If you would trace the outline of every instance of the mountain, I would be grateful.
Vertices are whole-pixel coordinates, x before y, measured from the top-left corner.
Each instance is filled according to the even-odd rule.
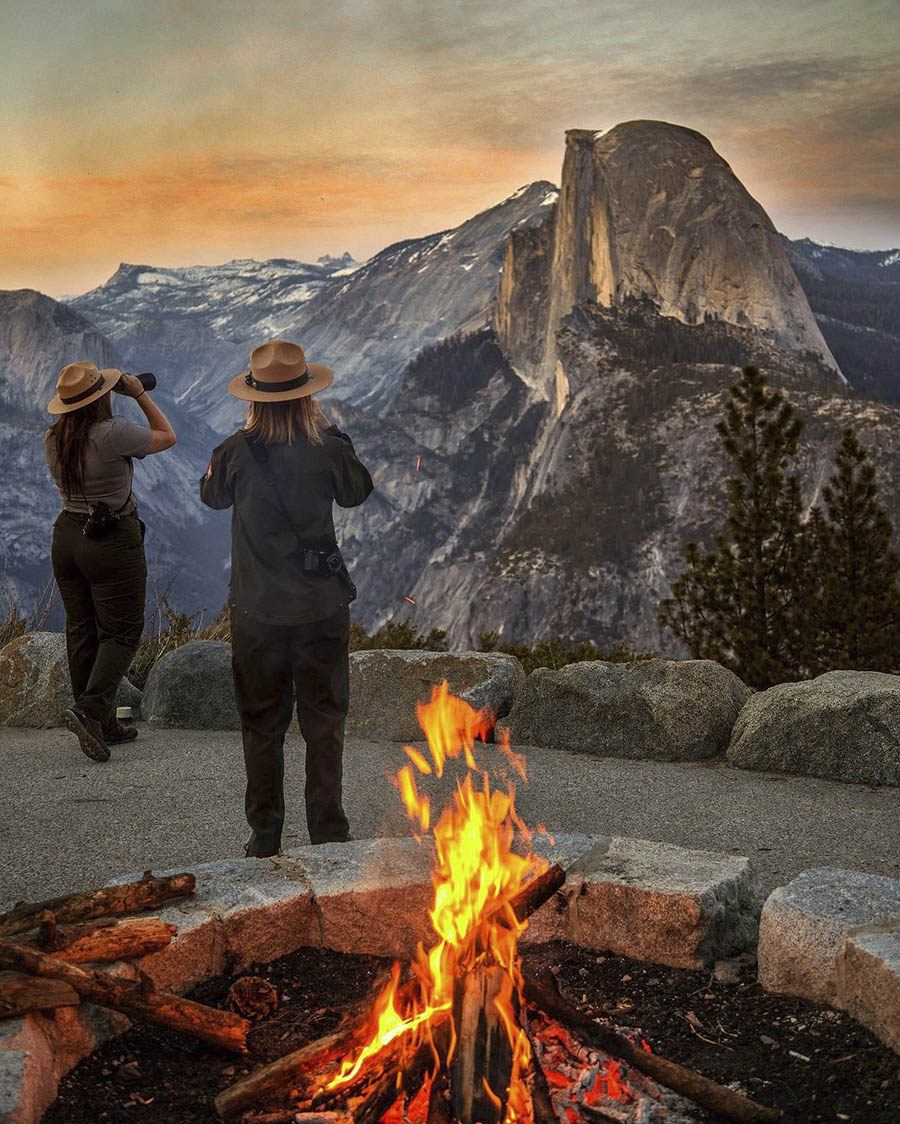
[[[674,653],[673,641],[659,633],[655,610],[681,567],[682,543],[691,537],[710,543],[724,516],[726,465],[715,428],[742,365],[754,361],[789,394],[808,421],[802,455],[807,504],[813,504],[827,476],[843,426],[853,420],[864,443],[871,445],[889,512],[900,521],[900,472],[891,451],[898,409],[869,402],[845,385],[771,223],[704,137],[661,123],[633,122],[605,134],[569,133],[559,203],[543,217],[511,232],[490,327],[427,347],[408,365],[388,410],[376,420],[346,403],[334,407],[372,471],[378,488],[368,505],[341,516],[346,548],[360,580],[359,613],[371,628],[394,615],[412,613],[422,628],[443,627],[453,644],[469,646],[487,629],[517,640],[556,634]],[[667,230],[660,236],[648,217],[655,210]]]
[[[824,337],[851,384],[886,401],[900,402],[900,250],[878,251],[856,251],[818,244],[808,239],[794,241],[783,239],[787,254],[800,279]]]
[[[750,326],[782,348],[810,354],[833,377],[842,378],[771,221],[706,138],[693,130],[660,121],[627,121],[603,134],[584,130],[568,130],[559,204],[538,226],[510,237],[494,324],[499,341],[515,367],[533,377],[554,377],[556,330],[574,305],[587,301],[611,308],[631,300],[651,300],[661,315],[694,325],[709,319]]]
[[[335,280],[352,274],[358,265],[347,253],[340,258],[326,257],[314,265],[280,258],[268,261],[236,260],[223,265],[165,269],[123,263],[107,283],[69,301],[71,306],[94,322],[114,343],[129,371],[152,370],[175,401],[186,402],[195,413],[208,412],[210,425],[220,419],[220,431],[231,431],[239,418],[239,407],[225,396],[224,385],[230,377],[247,368],[250,350],[255,344],[286,331],[298,308]]]
[[[793,240],[782,238],[790,261],[801,280],[821,280],[828,278],[837,281],[880,284],[900,283],[900,249],[876,251],[859,251],[818,243],[808,238]]]
[[[580,130],[567,134],[561,193],[547,183],[532,184],[453,230],[393,245],[363,264],[332,258],[312,266],[287,261],[169,270],[124,265],[107,284],[75,301],[76,312],[43,298],[44,319],[27,323],[20,309],[0,314],[6,338],[33,341],[0,371],[3,401],[23,412],[44,396],[12,385],[39,368],[52,380],[61,362],[40,365],[40,347],[65,358],[88,335],[131,370],[154,369],[181,438],[171,457],[152,458],[137,470],[138,491],[150,514],[156,574],[179,573],[175,604],[188,609],[221,605],[227,573],[229,515],[199,509],[195,485],[218,434],[233,428],[243,408],[224,394],[226,379],[246,367],[250,348],[273,331],[300,340],[311,358],[334,366],[337,377],[324,411],[350,433],[377,486],[368,503],[335,519],[360,593],[353,615],[370,627],[409,612],[421,628],[443,627],[454,644],[471,645],[487,629],[516,640],[558,634],[674,652],[655,624],[656,607],[679,568],[683,540],[709,541],[723,514],[725,466],[715,430],[729,387],[745,363],[757,362],[807,417],[802,454],[806,503],[813,503],[828,475],[842,426],[851,420],[872,450],[888,511],[900,526],[900,471],[892,451],[899,410],[858,393],[890,330],[878,320],[895,293],[890,252],[857,262],[851,251],[815,256],[815,244],[784,241],[706,138],[679,126],[639,120],[601,134]],[[0,517],[16,534],[15,556],[40,561],[54,507],[4,501]],[[4,415],[0,456],[36,487],[45,472],[21,438],[19,415]],[[71,340],[56,341],[54,322],[74,316]],[[841,341],[834,324],[862,341],[853,353]],[[842,291],[860,295],[849,307],[840,304]]]
[[[292,261],[232,262],[224,266],[166,269],[123,264],[106,284],[70,301],[73,307],[95,321],[114,342],[129,370],[152,369],[175,397],[222,434],[234,430],[244,410],[224,393],[226,379],[248,367],[250,349],[260,342],[278,335],[301,341],[308,356],[335,369],[335,396],[376,409],[387,404],[407,362],[423,347],[456,331],[469,331],[488,322],[508,234],[546,212],[557,196],[553,184],[538,182],[522,188],[507,199],[455,228],[390,246],[360,266],[348,256],[321,259],[315,267]]]
[[[395,244],[377,254],[341,284],[324,290],[301,309],[291,328],[308,353],[336,370],[335,394],[349,403],[376,410],[385,406],[399,383],[405,364],[423,348],[457,332],[471,332],[489,323],[509,233],[529,226],[553,209],[558,193],[553,184],[538,181],[520,189],[504,201],[451,230]]]
[[[0,581],[4,595],[32,605],[37,591],[50,580],[49,549],[53,521],[60,508],[59,495],[47,472],[42,445],[43,434],[53,419],[46,413],[46,404],[54,393],[58,372],[66,363],[86,358],[103,367],[122,367],[115,347],[92,323],[64,304],[32,290],[0,292],[0,459],[7,483],[0,491],[0,526],[3,530]],[[203,606],[216,611],[222,603],[228,579],[222,563],[227,556],[228,531],[199,502],[197,484],[218,436],[163,395],[159,399],[179,435],[179,443],[170,451],[135,463],[135,493],[148,528],[146,545],[151,593],[160,593],[170,584],[174,604],[193,610]],[[128,399],[113,395],[113,411],[143,421],[139,408]]]
[[[100,367],[118,367],[119,361],[115,347],[93,324],[64,304],[33,290],[0,291],[0,399],[6,407],[17,407],[26,410],[44,409],[55,390],[57,376],[62,367],[75,358],[92,360]]]

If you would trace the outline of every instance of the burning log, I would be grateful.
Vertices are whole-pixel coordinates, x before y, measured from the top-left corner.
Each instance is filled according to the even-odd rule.
[[[52,913],[42,919],[36,940],[23,943],[49,953],[59,959],[72,963],[103,962],[140,957],[155,952],[168,945],[177,931],[177,927],[164,922],[159,918],[132,918],[117,920],[110,918],[75,926],[58,926]]]
[[[144,1020],[167,1026],[217,1046],[239,1053],[246,1053],[246,1038],[250,1023],[231,1012],[217,1010],[172,994],[151,991],[145,994],[136,984],[117,980],[104,973],[87,970],[24,945],[0,940],[0,968],[7,968],[66,983],[85,1000],[122,1012],[130,1018]]]
[[[426,1124],[452,1124],[450,1101],[449,1079],[446,1069],[442,1068],[434,1077],[430,1090],[428,1111]]]
[[[781,1119],[781,1111],[761,1105],[687,1068],[641,1049],[615,1031],[596,1022],[571,1005],[552,989],[525,975],[524,992],[526,1000],[538,1007],[547,1015],[565,1024],[587,1043],[626,1063],[669,1088],[736,1124],[768,1124]]]
[[[545,871],[526,884],[520,892],[511,899],[510,904],[512,910],[519,922],[525,921],[563,886],[567,877],[567,871],[559,864],[553,864]],[[498,919],[498,914],[494,914],[492,920]]]
[[[43,1010],[63,1006],[77,1006],[80,1002],[80,997],[71,986],[61,981],[37,978],[32,975],[10,971],[0,973],[0,1019],[24,1014],[36,1010]]]
[[[246,1078],[232,1085],[215,1099],[215,1106],[220,1118],[230,1119],[251,1106],[269,1099],[301,1082],[305,1075],[319,1072],[329,1061],[343,1056],[350,1047],[359,1028],[357,1023],[352,1029],[344,1029],[314,1041],[256,1070]]]
[[[504,986],[510,978],[504,968],[482,961],[457,980],[454,992],[453,1016],[458,1038],[457,1050],[450,1065],[450,1080],[452,1115],[461,1124],[501,1124],[505,1116],[507,1095],[512,1077],[513,1061],[512,1043],[499,1012],[498,1003],[503,997]]]
[[[42,913],[51,912],[57,922],[76,922],[114,914],[127,913],[156,908],[168,901],[178,898],[193,895],[195,891],[195,876],[191,873],[183,873],[157,878],[148,870],[139,881],[76,893],[36,903],[21,903],[11,910],[0,915],[0,937],[8,937],[35,927]]]

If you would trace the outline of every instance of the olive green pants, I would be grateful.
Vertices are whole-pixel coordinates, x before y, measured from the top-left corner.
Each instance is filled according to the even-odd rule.
[[[51,555],[54,575],[66,613],[66,640],[69,671],[76,706],[107,727],[114,720],[116,695],[121,678],[126,674],[139,644],[143,628],[147,572],[143,544],[143,526],[136,513],[122,517],[102,539],[92,539],[83,535],[85,516],[63,510],[54,524]]]

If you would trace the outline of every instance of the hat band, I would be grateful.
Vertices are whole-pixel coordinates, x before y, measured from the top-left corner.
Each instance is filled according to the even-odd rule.
[[[99,379],[94,382],[89,388],[73,396],[65,397],[60,393],[59,396],[61,402],[67,405],[71,405],[84,400],[100,389],[105,385],[105,378],[101,373]]]
[[[269,381],[262,381],[255,378],[252,373],[248,373],[244,380],[247,386],[266,393],[276,393],[301,387],[309,381],[310,376],[308,366],[304,373],[298,377],[290,380],[273,382]]]

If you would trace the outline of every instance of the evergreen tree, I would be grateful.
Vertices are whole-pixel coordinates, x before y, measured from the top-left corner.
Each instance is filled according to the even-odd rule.
[[[714,550],[705,553],[695,541],[685,544],[685,569],[672,585],[672,595],[660,608],[659,621],[690,649],[693,658],[716,659],[758,689],[802,675],[802,632],[810,579],[808,542],[802,520],[802,505],[798,477],[786,472],[796,453],[803,424],[780,390],[768,390],[766,379],[755,366],[744,367],[740,381],[730,388],[724,418],[716,428],[733,469],[727,488],[729,504],[725,531],[716,536]]]
[[[807,661],[813,674],[833,669],[864,669],[896,672],[900,663],[900,556],[892,546],[893,528],[890,520],[878,501],[875,469],[852,427],[846,427],[836,456],[834,473],[822,493],[826,512],[814,509],[810,522],[817,595],[810,604]]]

